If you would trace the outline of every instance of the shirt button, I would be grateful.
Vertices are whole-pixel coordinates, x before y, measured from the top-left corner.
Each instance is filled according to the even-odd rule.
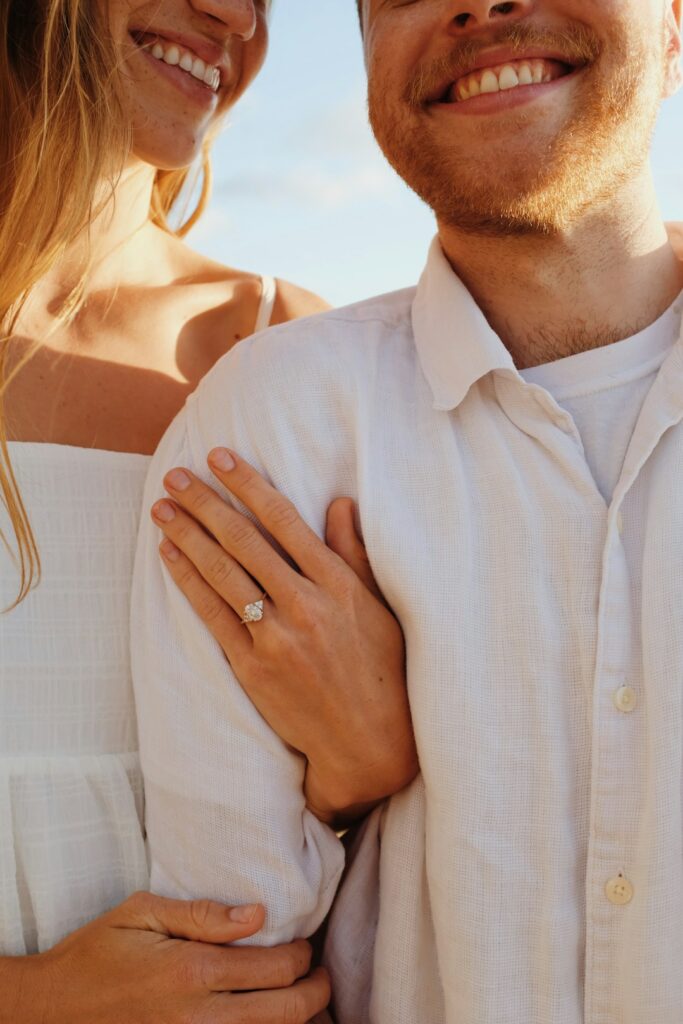
[[[607,898],[612,904],[622,906],[631,902],[634,894],[634,890],[632,885],[622,874],[615,878],[611,879],[606,883],[605,890]]]
[[[637,704],[637,698],[635,690],[628,686],[622,686],[613,693],[613,701],[615,706],[620,712],[629,713],[635,709]]]

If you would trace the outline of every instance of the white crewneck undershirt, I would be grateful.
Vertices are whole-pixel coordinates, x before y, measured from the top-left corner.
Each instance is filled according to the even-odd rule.
[[[649,327],[628,339],[521,371],[523,379],[546,389],[563,409],[572,417],[583,443],[585,455],[597,486],[605,500],[609,504],[622,469],[627,450],[644,402],[663,363],[679,336],[683,317],[683,292],[669,309]]]

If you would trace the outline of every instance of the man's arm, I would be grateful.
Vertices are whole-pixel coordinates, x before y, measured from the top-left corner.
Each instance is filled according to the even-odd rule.
[[[277,416],[264,413],[262,373],[242,372],[244,362],[250,363],[249,343],[223,360],[218,374],[196,397],[169,430],[153,460],[147,484],[134,583],[132,626],[133,675],[138,709],[142,766],[145,780],[147,825],[153,890],[165,896],[213,898],[228,902],[262,902],[268,911],[262,941],[273,944],[312,934],[326,916],[343,868],[343,849],[334,833],[307,810],[303,790],[305,762],[277,737],[263,720],[234,677],[217,643],[193,612],[162,566],[158,551],[160,534],[145,512],[163,493],[162,479],[169,467],[182,464],[206,480],[205,455],[216,444],[226,444],[244,454],[258,469],[268,471],[260,452],[278,432]],[[307,471],[293,459],[293,477]]]

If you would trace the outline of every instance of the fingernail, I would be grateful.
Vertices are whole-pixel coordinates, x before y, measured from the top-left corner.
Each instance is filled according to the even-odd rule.
[[[165,539],[160,546],[160,551],[163,557],[169,561],[176,562],[180,556],[180,551],[170,540]]]
[[[216,448],[209,453],[208,460],[211,465],[223,471],[228,472],[234,469],[236,464],[232,455],[226,448]]]
[[[228,913],[229,918],[234,922],[247,924],[251,922],[255,916],[259,905],[253,904],[251,905],[245,905],[231,908]]]
[[[163,523],[169,523],[174,519],[176,514],[175,509],[172,504],[164,500],[162,500],[155,504],[152,510],[154,518]]]
[[[191,483],[191,480],[187,473],[180,469],[174,469],[167,474],[165,478],[165,483],[172,489],[179,492],[182,492],[188,489]]]

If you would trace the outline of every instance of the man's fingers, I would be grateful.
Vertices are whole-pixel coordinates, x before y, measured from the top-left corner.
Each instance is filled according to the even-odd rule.
[[[160,897],[147,892],[140,892],[134,894],[112,912],[112,922],[117,927],[148,931],[186,940],[218,944],[231,943],[254,935],[264,926],[265,914],[263,906],[255,904],[237,907],[231,907],[209,900],[177,900]]]
[[[222,548],[252,577],[262,582],[264,587],[275,600],[287,600],[298,581],[298,575],[260,532],[254,523],[235,509],[225,500],[187,469],[174,469],[165,476],[164,485],[173,498],[177,506],[185,510],[192,519],[202,524],[219,543]],[[193,555],[175,538],[171,538],[195,561]],[[164,524],[160,523],[168,536],[172,535]],[[185,520],[184,528],[189,529]]]
[[[229,991],[242,992],[272,990],[288,988],[307,975],[311,967],[312,949],[306,940],[298,940],[290,944],[271,948],[263,948],[252,946],[232,947],[228,950],[219,948],[197,949],[196,956],[201,965],[201,973],[207,988],[213,991]]]
[[[286,553],[291,557],[304,575],[314,582],[322,582],[330,568],[330,553],[317,535],[304,521],[293,504],[270,484],[252,467],[235,453],[223,448],[216,448],[209,453],[208,462],[212,471],[225,487],[247,507]]]
[[[261,994],[256,992],[226,996],[226,1007],[225,1024],[229,1021],[238,1024],[308,1024],[314,1017],[328,1006],[331,996],[329,977],[323,968],[318,968],[307,978],[288,988]]]
[[[329,548],[333,551],[349,566],[362,582],[378,599],[383,600],[370,565],[365,547],[356,527],[354,502],[348,498],[335,499],[328,509],[326,529],[326,541]]]
[[[160,553],[171,577],[188,601],[195,612],[208,628],[230,661],[236,663],[240,657],[248,653],[251,648],[251,640],[249,632],[241,623],[236,613],[217,592],[215,585],[206,581],[192,561],[169,539],[165,539],[160,546]]]

